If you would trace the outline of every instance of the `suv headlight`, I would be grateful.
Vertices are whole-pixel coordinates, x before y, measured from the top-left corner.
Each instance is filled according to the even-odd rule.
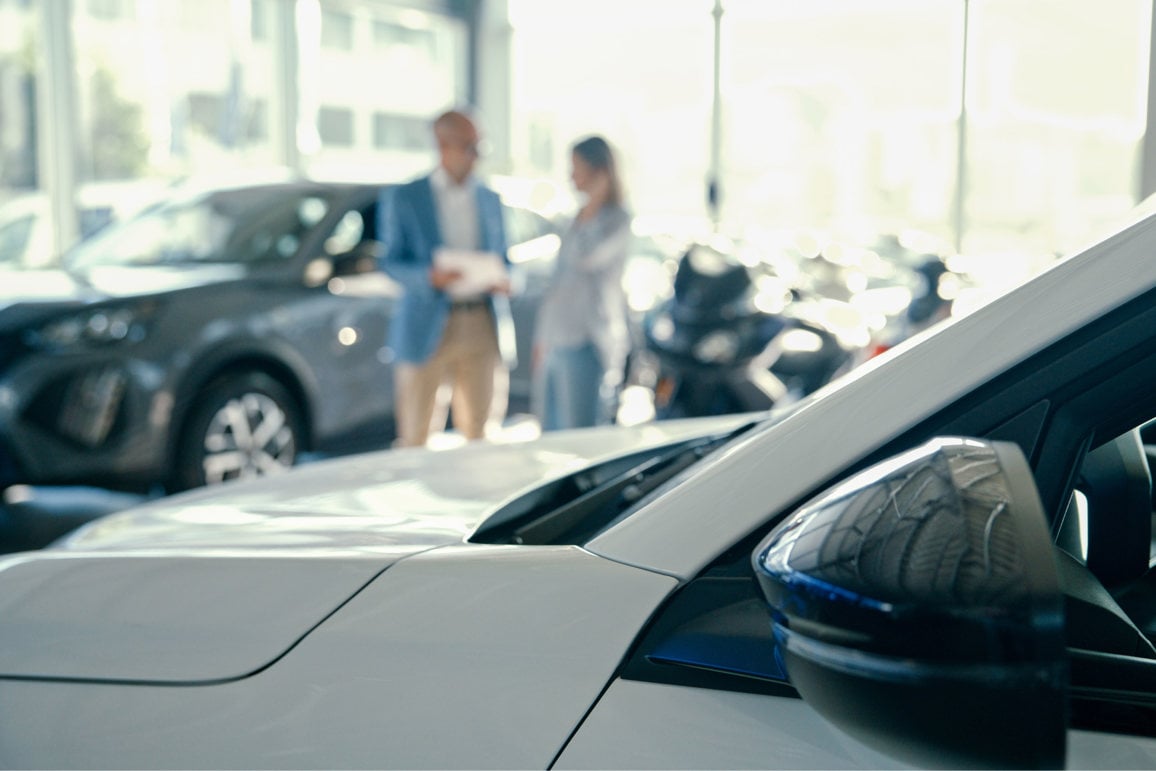
[[[104,307],[78,312],[46,323],[27,332],[26,343],[39,348],[63,348],[79,346],[97,346],[114,344],[126,341],[137,342],[142,341],[147,333],[147,322],[156,309],[151,303],[132,306]]]

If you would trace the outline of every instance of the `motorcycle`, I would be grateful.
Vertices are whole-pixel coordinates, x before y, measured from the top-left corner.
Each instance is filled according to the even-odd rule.
[[[922,254],[910,265],[909,270],[913,278],[909,301],[900,312],[888,318],[886,325],[875,334],[871,345],[867,348],[864,358],[868,359],[886,352],[908,338],[953,315],[955,296],[966,282],[964,276],[950,269],[946,260],[938,254]]]
[[[844,303],[808,295],[765,268],[740,262],[729,248],[709,243],[694,243],[680,258],[673,282],[673,295],[646,316],[643,322],[643,352],[653,393],[655,417],[661,419],[759,411],[805,396],[826,383],[849,365],[855,345],[843,327],[857,328],[853,311]]]

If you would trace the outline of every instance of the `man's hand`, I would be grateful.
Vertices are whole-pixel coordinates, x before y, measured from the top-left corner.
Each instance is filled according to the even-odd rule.
[[[491,286],[489,290],[491,294],[510,296],[511,292],[511,281],[507,278]]]
[[[443,290],[461,278],[463,274],[459,270],[434,267],[430,270],[429,276],[431,285],[436,289]]]

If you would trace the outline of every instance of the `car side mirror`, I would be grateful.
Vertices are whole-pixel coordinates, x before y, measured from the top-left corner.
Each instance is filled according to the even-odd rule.
[[[807,703],[848,734],[902,761],[930,767],[1062,767],[1065,759],[1067,673],[1062,600],[1049,532],[1031,471],[1017,444],[943,437],[863,471],[802,507],[775,528],[753,553],[755,572],[771,613],[774,632],[788,677]]]
[[[333,278],[344,278],[372,273],[378,270],[378,261],[381,254],[382,246],[380,242],[373,240],[364,240],[352,249],[335,255],[315,258],[306,265],[304,279],[307,286],[320,286]]]
[[[378,271],[378,261],[382,252],[382,244],[374,240],[364,240],[352,249],[333,257],[333,276],[338,277],[344,277],[361,275]]]

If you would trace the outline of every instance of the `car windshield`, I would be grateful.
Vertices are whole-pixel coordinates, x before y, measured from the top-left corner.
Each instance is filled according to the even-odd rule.
[[[331,200],[312,189],[281,187],[234,189],[172,199],[156,206],[121,224],[109,227],[74,248],[64,260],[68,269],[83,271],[95,267],[114,266],[182,265],[212,263],[241,264],[290,259],[299,251],[300,245],[331,209]]]

